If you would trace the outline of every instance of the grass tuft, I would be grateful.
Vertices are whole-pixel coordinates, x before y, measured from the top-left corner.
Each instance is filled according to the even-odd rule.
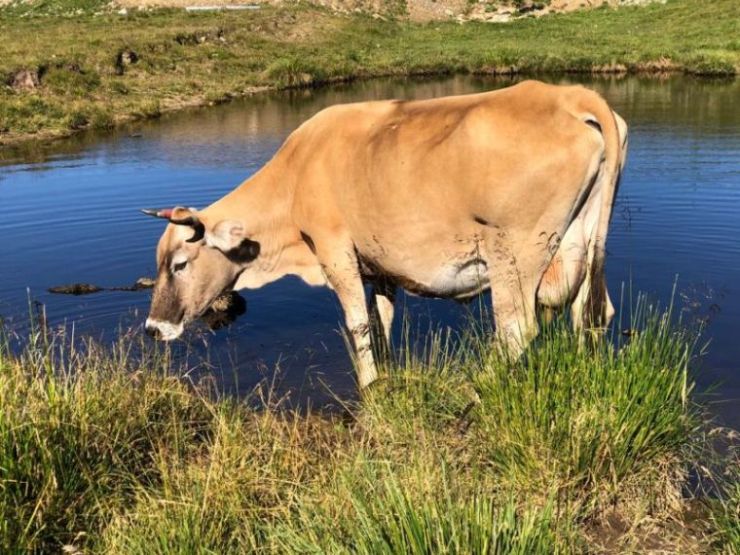
[[[717,551],[729,555],[736,555],[740,553],[740,453],[736,453],[729,470],[727,478],[722,485],[722,496],[712,501],[712,513],[711,517],[716,533],[714,547]]]
[[[355,553],[368,555],[406,553],[420,555],[443,553],[478,553],[505,554],[558,553],[564,550],[554,529],[553,506],[520,510],[515,500],[498,502],[484,493],[461,497],[442,484],[442,489],[431,495],[423,495],[400,484],[397,478],[380,464],[364,461],[360,470],[356,469],[345,485],[346,511],[350,516],[340,520],[312,507],[301,507],[295,524],[278,530],[279,548],[285,552],[316,553]]]
[[[103,526],[115,507],[126,503],[136,485],[160,483],[161,473],[155,464],[158,453],[179,453],[196,445],[207,430],[210,413],[203,400],[175,378],[143,370],[130,359],[130,347],[121,345],[111,352],[89,342],[80,350],[33,342],[20,357],[11,356],[5,347],[0,350],[0,551],[6,553],[56,550],[62,545]],[[140,362],[148,367],[160,366],[154,358]]]
[[[689,467],[681,467],[682,449],[699,430],[700,419],[689,398],[692,387],[689,372],[692,343],[689,337],[674,328],[669,314],[648,310],[642,302],[637,317],[639,334],[615,350],[610,342],[603,341],[588,349],[579,346],[578,338],[562,329],[563,323],[547,330],[539,340],[539,345],[519,361],[509,362],[491,351],[481,371],[472,373],[471,380],[480,400],[475,431],[484,462],[514,488],[535,496],[550,486],[557,489],[562,499],[582,504],[589,515],[595,510],[630,501],[630,496],[637,495],[640,501],[652,500],[652,504],[675,503]]]

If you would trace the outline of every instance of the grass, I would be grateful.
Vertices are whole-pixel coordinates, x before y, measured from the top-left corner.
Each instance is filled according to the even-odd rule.
[[[730,555],[740,554],[740,452],[735,454],[727,468],[725,479],[721,485],[719,499],[715,500],[712,507],[712,520],[716,531],[714,547],[717,551]]]
[[[0,85],[0,143],[63,136],[85,128],[103,127],[186,107],[216,103],[264,89],[316,85],[334,81],[383,75],[465,72],[497,73],[681,71],[705,75],[735,75],[740,67],[740,5],[734,0],[673,0],[638,8],[596,9],[500,24],[440,22],[417,25],[399,20],[381,21],[362,15],[336,15],[321,9],[307,6],[265,7],[257,11],[189,14],[178,10],[141,11],[120,16],[97,1],[50,0],[43,2],[17,3],[0,10],[0,34],[4,37],[0,70],[5,86]],[[9,85],[21,69],[38,74],[40,85],[32,91],[20,91]]]
[[[124,337],[109,348],[36,332],[22,352],[0,347],[0,550],[4,553],[54,552],[127,553],[497,553],[568,553],[599,550],[604,538],[592,532],[618,514],[627,532],[616,535],[617,546],[649,533],[661,538],[662,546],[679,550],[687,475],[698,464],[703,444],[701,410],[692,400],[691,362],[695,336],[673,326],[671,316],[642,305],[632,318],[638,335],[584,348],[561,323],[551,327],[523,359],[512,362],[490,347],[488,335],[471,331],[455,342],[438,334],[430,338],[425,349],[402,348],[399,361],[384,368],[381,379],[342,415],[283,411],[266,390],[257,390],[261,405],[220,396],[212,388],[172,374],[167,352],[152,350],[135,337]],[[737,519],[731,502],[739,498],[736,481],[728,480],[726,501],[717,503],[702,545],[737,546]],[[669,545],[663,536],[680,538]]]

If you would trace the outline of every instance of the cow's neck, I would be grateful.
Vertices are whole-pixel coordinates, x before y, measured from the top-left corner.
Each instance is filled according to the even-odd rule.
[[[243,224],[248,238],[260,244],[260,254],[241,275],[235,286],[236,289],[259,287],[287,275],[295,275],[312,285],[325,285],[325,279],[318,261],[302,237],[300,231],[293,221],[291,214],[293,199],[293,183],[273,177],[268,165],[233,191],[203,211],[211,226],[224,219],[237,220]]]

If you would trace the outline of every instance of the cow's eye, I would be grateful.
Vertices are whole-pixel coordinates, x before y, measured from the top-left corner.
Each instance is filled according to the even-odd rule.
[[[187,260],[179,263],[175,263],[173,266],[173,272],[175,273],[179,272],[185,268],[187,264]]]

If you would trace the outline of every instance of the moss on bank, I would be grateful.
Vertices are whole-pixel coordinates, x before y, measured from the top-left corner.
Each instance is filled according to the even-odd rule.
[[[165,111],[226,101],[230,98],[270,88],[314,85],[340,80],[385,75],[456,72],[504,73],[681,71],[705,75],[735,75],[740,67],[740,5],[734,0],[671,0],[667,3],[631,8],[589,10],[501,24],[440,22],[424,24],[376,20],[363,15],[341,16],[313,7],[264,8],[254,11],[191,14],[178,10],[143,11],[120,15],[110,12],[72,11],[53,16],[21,12],[14,8],[0,9],[0,35],[4,36],[0,65],[0,145],[35,138],[59,137],[87,128],[107,128],[126,120],[155,117]]]
[[[473,333],[454,343],[432,337],[424,354],[403,350],[404,361],[385,369],[382,379],[343,415],[296,414],[267,403],[260,411],[169,374],[167,353],[156,353],[127,338],[106,349],[91,343],[74,349],[62,339],[35,335],[30,346],[17,355],[0,346],[0,550],[5,553],[68,551],[119,553],[458,553],[565,553],[610,550],[604,544],[693,552],[711,545],[732,546],[732,509],[726,504],[715,519],[716,538],[709,518],[704,536],[683,529],[684,486],[703,446],[689,371],[693,337],[672,327],[668,315],[637,311],[635,326],[641,330],[614,350],[607,341],[587,350],[562,326],[551,327],[523,360],[509,361],[490,348],[488,336]],[[623,532],[606,532],[617,517]]]

